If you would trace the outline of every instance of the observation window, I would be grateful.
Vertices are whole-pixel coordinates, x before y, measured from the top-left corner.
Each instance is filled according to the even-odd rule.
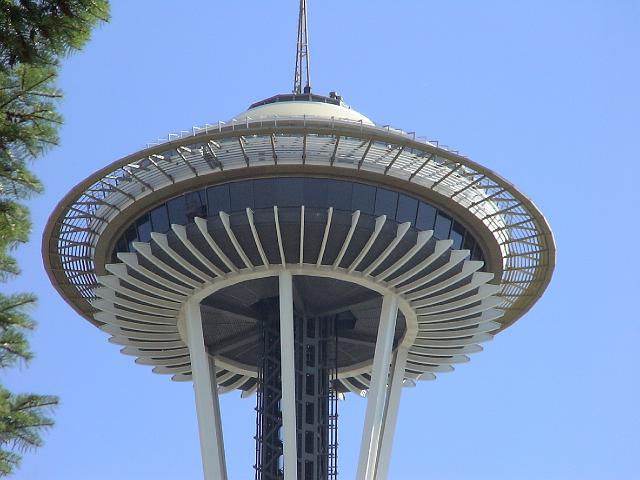
[[[173,199],[167,202],[167,206],[170,224],[175,224],[184,225],[187,219],[186,210],[186,201],[184,196],[180,196]]]
[[[457,249],[461,249],[462,247],[465,233],[465,229],[458,222],[454,222],[451,230],[450,237],[453,241],[452,248]]]
[[[126,231],[124,236],[125,238],[125,243],[127,244],[128,250],[128,251],[132,252],[135,251],[132,244],[133,242],[138,241],[137,232],[135,224],[132,224]]]
[[[141,242],[148,242],[151,238],[151,234],[152,228],[149,213],[139,218],[136,223],[138,240]]]
[[[329,198],[328,194],[329,188],[329,184],[325,179],[308,178],[304,178],[304,202],[306,207],[326,207]]]
[[[330,205],[339,210],[351,210],[353,188],[353,183],[335,180],[327,180],[328,187],[328,200]]]
[[[217,214],[221,211],[227,212],[230,211],[230,203],[229,184],[222,185],[208,188],[207,189],[208,214],[212,216]]]
[[[449,238],[450,233],[452,224],[452,219],[445,215],[439,212],[436,219],[434,230],[434,236],[438,239],[445,239]]]
[[[352,202],[351,209],[354,211],[359,210],[365,214],[373,214],[376,194],[376,188],[372,186],[357,183],[353,185]]]
[[[230,205],[232,211],[243,211],[247,208],[254,208],[253,186],[253,182],[235,182],[230,184]]]
[[[415,225],[416,221],[416,218],[418,206],[418,200],[405,195],[400,194],[398,200],[398,204],[396,216],[396,220],[400,223],[410,222]]]
[[[259,180],[255,180],[253,186],[254,202],[255,208],[268,208],[277,204],[276,199],[276,179],[261,179]]]
[[[437,213],[437,210],[432,206],[421,201],[418,210],[416,222],[416,227],[421,230],[433,230]]]
[[[351,211],[360,210],[363,215],[386,215],[388,219],[400,223],[411,222],[417,230],[434,230],[435,239],[453,239],[453,249],[463,248],[470,251],[472,259],[483,259],[482,251],[474,237],[462,225],[430,204],[386,188],[345,180],[293,176],[239,181],[205,188],[172,198],[134,221],[116,243],[113,256],[119,251],[133,251],[132,242],[137,241],[149,242],[151,232],[167,233],[171,224],[185,225],[196,217],[217,217],[220,210],[230,214],[244,212],[246,208],[272,210],[273,206],[281,207],[280,217],[282,221],[287,218],[287,207],[307,206],[317,212],[330,207],[339,211]],[[297,218],[299,214],[291,212],[293,216]]]
[[[396,218],[396,213],[398,201],[398,193],[381,188],[377,188],[375,203],[375,208],[374,212],[376,216],[385,215],[389,218]]]
[[[151,220],[153,231],[160,233],[165,233],[169,231],[170,227],[169,218],[166,205],[162,205],[157,208],[151,211]]]
[[[304,185],[303,178],[277,178],[276,183],[277,201],[276,205],[284,207],[293,207],[302,205],[304,202]]]
[[[190,192],[185,195],[186,211],[187,219],[191,220],[196,217],[201,217],[206,218],[207,214],[207,209],[206,196],[204,190],[199,190],[201,191]]]

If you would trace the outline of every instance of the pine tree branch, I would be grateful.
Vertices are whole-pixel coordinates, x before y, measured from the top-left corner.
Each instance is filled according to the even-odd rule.
[[[57,76],[53,73],[43,79],[28,87],[23,86],[21,91],[6,101],[2,104],[0,104],[0,110],[16,100],[21,98],[26,95],[32,93],[29,90],[37,87],[51,80]]]

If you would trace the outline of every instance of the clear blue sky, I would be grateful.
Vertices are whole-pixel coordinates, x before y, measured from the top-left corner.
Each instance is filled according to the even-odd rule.
[[[547,293],[530,313],[454,373],[404,391],[390,476],[391,480],[640,479],[640,403],[638,286],[640,217],[636,208],[640,133],[640,3],[632,0],[560,1],[310,0],[314,91],[321,94],[337,89],[352,106],[381,124],[390,124],[451,145],[506,177],[532,198],[549,219],[558,243],[558,267]],[[55,204],[72,186],[99,168],[170,132],[230,118],[254,101],[291,89],[298,0],[226,1],[115,0],[111,23],[98,29],[86,49],[65,62],[59,84],[65,92],[61,144],[34,166],[46,186],[46,193],[31,202],[34,219],[32,242],[17,251],[25,274],[2,289],[35,291],[41,299],[34,313],[40,325],[31,342],[38,356],[28,369],[15,370],[4,380],[15,390],[57,394],[62,398],[55,428],[46,437],[46,447],[26,457],[16,480],[158,480],[202,478],[191,384],[175,384],[120,354],[104,335],[72,311],[49,285],[40,261],[40,233]],[[230,479],[253,479],[254,400],[241,401],[235,392],[222,400]],[[341,404],[340,479],[354,479],[364,401],[352,396]]]

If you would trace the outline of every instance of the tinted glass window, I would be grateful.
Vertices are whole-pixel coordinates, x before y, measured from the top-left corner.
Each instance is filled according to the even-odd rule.
[[[124,235],[125,241],[127,246],[126,250],[130,252],[134,251],[134,249],[132,245],[133,242],[138,240],[136,227],[135,224],[129,227],[126,231]]]
[[[117,253],[120,252],[124,252],[128,251],[128,246],[124,234],[117,242],[113,252],[111,262],[114,263],[118,262]]]
[[[353,185],[352,183],[333,180],[328,180],[328,206],[332,206],[336,209],[343,210],[351,210]]]
[[[400,223],[410,222],[415,224],[417,212],[418,205],[418,201],[416,199],[409,197],[405,195],[399,195],[397,211],[396,216],[396,220]]]
[[[229,185],[222,185],[220,186],[211,187],[207,189],[208,213],[210,216],[215,215],[220,211],[230,212],[230,204]]]
[[[471,254],[471,258],[474,260],[484,260],[482,256],[482,253],[477,242],[476,243],[473,250]]]
[[[151,211],[151,219],[152,227],[153,231],[161,233],[167,233],[170,227],[169,220],[166,205],[161,205],[161,206]]]
[[[456,249],[460,249],[462,248],[465,232],[464,227],[459,223],[454,221],[451,231],[451,238],[454,242],[452,248]]]
[[[198,217],[206,218],[207,214],[205,192],[202,190],[194,192],[190,192],[185,195],[187,218],[190,220],[197,216]]]
[[[463,235],[458,232],[452,229],[451,234],[451,238],[453,241],[452,249],[461,249],[463,242]]]
[[[472,252],[475,246],[475,239],[468,233],[466,233],[463,244],[463,248]]]
[[[387,190],[386,189],[378,188],[376,193],[375,208],[374,212],[376,216],[382,215],[386,215],[388,219],[395,219],[398,200],[398,193]]]
[[[261,179],[253,181],[254,201],[255,208],[269,208],[276,205],[276,179]]]
[[[416,227],[421,230],[432,230],[434,226],[437,210],[432,206],[422,202],[420,202],[416,221]]]
[[[466,249],[472,252],[472,258],[482,259],[482,251],[473,237],[463,226],[432,206],[409,196],[386,189],[348,181],[317,178],[286,177],[280,178],[241,181],[212,187],[189,193],[172,199],[136,220],[125,232],[114,248],[114,252],[127,250],[131,251],[133,241],[149,241],[151,231],[167,233],[172,223],[184,225],[195,216],[215,217],[220,210],[230,213],[241,213],[247,208],[270,208],[274,205],[285,207],[296,207],[304,205],[314,209],[333,207],[338,210],[359,210],[365,215],[383,215],[400,223],[411,222],[420,230],[434,230],[434,236],[438,239],[452,238],[454,249]]]
[[[184,196],[180,196],[173,199],[167,202],[167,207],[169,216],[169,220],[171,224],[178,224],[182,225],[186,224],[187,217],[186,216],[186,202]]]
[[[242,211],[247,208],[253,208],[253,182],[238,182],[230,184],[230,197],[231,211]]]
[[[326,207],[328,199],[328,184],[327,180],[321,179],[306,178],[304,181],[304,205],[310,207]]]
[[[298,206],[303,203],[304,183],[302,178],[279,178],[277,181],[277,205],[281,207],[294,206]]]
[[[361,213],[370,214],[374,214],[374,207],[376,192],[376,188],[372,186],[360,184],[353,184],[352,205],[352,210],[360,210]]]
[[[438,213],[435,224],[434,231],[434,236],[439,239],[445,239],[449,238],[449,234],[451,229],[452,221],[449,217],[446,216],[441,213]]]
[[[136,222],[137,224],[138,237],[139,241],[144,242],[149,242],[151,238],[150,233],[151,235],[151,224],[149,215],[145,215]]]

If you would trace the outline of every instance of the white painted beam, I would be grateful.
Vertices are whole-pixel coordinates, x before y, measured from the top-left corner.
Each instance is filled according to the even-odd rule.
[[[357,474],[357,480],[374,480],[377,461],[380,451],[380,444],[387,401],[387,384],[392,356],[393,342],[398,310],[398,297],[393,294],[388,294],[383,297],[382,308],[378,330],[370,389],[368,395],[367,406]]]
[[[223,437],[216,379],[216,371],[213,358],[208,355],[205,348],[200,307],[199,302],[193,300],[186,303],[184,312],[186,323],[196,404],[202,460],[205,480],[227,480],[226,464]]]
[[[408,354],[409,348],[403,345],[398,348],[395,356],[386,410],[380,447],[380,451],[376,471],[375,478],[379,480],[385,480],[388,475],[388,471],[390,462],[397,419]]]
[[[293,316],[293,287],[292,274],[286,270],[279,274],[279,298],[280,320],[281,366],[282,399],[281,404],[283,427],[284,473],[284,480],[297,480],[297,443],[296,420],[295,387],[294,325]]]

